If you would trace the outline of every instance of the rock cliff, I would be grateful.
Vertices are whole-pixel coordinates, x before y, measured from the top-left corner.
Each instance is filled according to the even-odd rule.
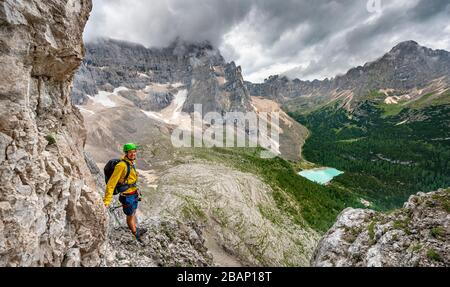
[[[101,262],[101,251],[105,242],[107,217],[93,179],[85,162],[83,148],[86,137],[81,114],[71,105],[70,94],[72,78],[84,55],[82,33],[92,7],[91,0],[35,0],[25,1],[5,0],[0,3],[0,200],[0,266],[95,266]]]

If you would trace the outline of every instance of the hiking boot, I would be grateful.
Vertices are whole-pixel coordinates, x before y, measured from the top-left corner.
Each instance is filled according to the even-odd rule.
[[[142,243],[143,234],[144,236],[147,232],[147,229],[145,228],[137,228],[136,231],[136,237],[137,241],[141,242]]]

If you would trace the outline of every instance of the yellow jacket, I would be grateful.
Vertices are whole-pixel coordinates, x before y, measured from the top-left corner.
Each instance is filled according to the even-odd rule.
[[[126,183],[131,185],[137,182],[138,176],[133,166],[134,163],[125,156],[120,159],[123,160],[116,165],[114,171],[107,184],[105,193],[103,201],[105,206],[109,206],[112,200],[115,188],[118,183],[124,184],[125,177],[127,173],[127,165],[124,161],[128,162],[130,165],[130,173],[128,179]],[[121,194],[125,194],[124,195],[132,193],[136,191],[138,187],[131,187]]]

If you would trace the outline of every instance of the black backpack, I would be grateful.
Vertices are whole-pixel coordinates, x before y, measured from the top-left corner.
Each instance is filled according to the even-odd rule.
[[[131,171],[131,165],[126,161],[118,159],[112,159],[106,164],[104,168],[105,182],[107,184],[113,173],[116,165],[122,161],[126,163],[127,167],[127,173],[124,179],[124,183],[124,184],[117,184],[114,191],[114,195],[116,195],[126,191],[127,190],[131,187],[135,187],[136,183],[130,185],[125,183],[127,181]]]

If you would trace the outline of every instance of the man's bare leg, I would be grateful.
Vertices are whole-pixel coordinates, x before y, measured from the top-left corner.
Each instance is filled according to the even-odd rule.
[[[131,231],[134,234],[132,235],[136,235],[136,215],[134,214],[131,216],[127,216],[127,223],[128,227]]]

